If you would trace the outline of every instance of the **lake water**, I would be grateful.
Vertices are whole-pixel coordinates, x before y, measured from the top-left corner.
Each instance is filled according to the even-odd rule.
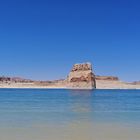
[[[0,89],[0,140],[139,140],[140,138],[140,90],[79,90],[68,90],[46,89]]]

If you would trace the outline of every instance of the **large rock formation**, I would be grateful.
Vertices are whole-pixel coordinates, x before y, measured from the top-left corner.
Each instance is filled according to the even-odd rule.
[[[92,70],[92,66],[91,63],[84,63],[82,64],[75,64],[72,69],[68,76],[67,81],[67,87],[71,88],[84,89],[92,89],[96,88],[96,85],[95,76]]]

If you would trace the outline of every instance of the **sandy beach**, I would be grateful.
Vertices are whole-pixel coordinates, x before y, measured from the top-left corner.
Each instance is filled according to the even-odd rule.
[[[136,140],[140,139],[139,131],[140,130],[135,128],[121,125],[117,124],[100,124],[84,122],[76,123],[72,122],[74,123],[72,123],[65,125],[54,125],[56,126],[50,125],[39,125],[32,126],[25,128],[18,128],[14,127],[14,128],[11,127],[7,129],[3,128],[0,128],[0,138],[4,140],[23,140],[27,139],[34,140],[47,140],[45,139],[54,140],[94,140],[92,139],[99,140]],[[7,132],[8,130],[8,134],[7,136]]]

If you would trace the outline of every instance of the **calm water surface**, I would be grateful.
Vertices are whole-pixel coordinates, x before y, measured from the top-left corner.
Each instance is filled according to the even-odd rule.
[[[0,140],[130,140],[136,140],[140,139],[140,90],[95,90],[91,91],[85,90],[58,90],[34,89],[0,89]]]

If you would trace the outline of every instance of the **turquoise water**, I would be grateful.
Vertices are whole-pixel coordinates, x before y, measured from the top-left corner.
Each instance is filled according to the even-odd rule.
[[[128,139],[130,129],[131,131],[131,137],[134,140],[135,137],[140,139],[139,135],[140,127],[140,90],[81,90],[68,90],[46,89],[0,89],[0,139],[4,140],[19,139],[33,140],[38,139],[43,140],[47,139],[51,140],[60,139],[70,140],[81,139],[91,140],[96,138],[97,140],[104,139],[110,139],[115,140],[118,135],[120,136],[119,139]],[[101,135],[93,132],[99,131],[97,129],[104,131],[105,134],[101,137]],[[115,135],[114,133],[115,131],[122,130],[121,133]],[[123,131],[128,134],[123,135]],[[108,131],[109,132],[105,132],[107,127]],[[82,132],[81,137],[78,135]],[[10,133],[6,134],[8,130]],[[84,139],[82,135],[86,136]],[[53,133],[49,132],[53,130]],[[76,130],[73,132],[74,128]],[[65,133],[62,135],[63,131]]]

